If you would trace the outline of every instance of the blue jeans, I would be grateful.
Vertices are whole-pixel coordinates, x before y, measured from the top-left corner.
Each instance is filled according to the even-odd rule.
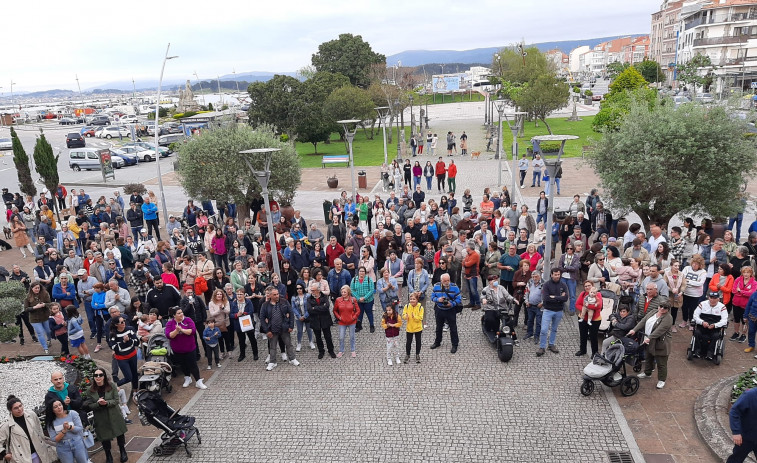
[[[571,315],[574,315],[576,311],[575,305],[576,301],[576,292],[577,282],[571,279],[561,278],[561,281],[567,285],[569,289],[569,311]]]
[[[549,345],[554,345],[556,340],[556,335],[558,326],[563,316],[563,311],[554,311],[545,309],[542,314],[540,340],[540,348],[546,348],[548,339],[547,336],[549,332]]]
[[[532,337],[535,333],[539,339],[541,330],[541,312],[538,306],[532,305],[529,304],[527,308],[527,337]]]
[[[478,290],[478,277],[474,277],[469,279],[465,279],[469,292],[471,305],[476,306],[481,306],[480,296]]]
[[[32,323],[32,327],[33,327],[36,334],[38,340],[44,351],[49,349],[48,343],[52,341],[52,334],[49,329],[49,325],[46,321],[41,323]]]
[[[57,455],[61,463],[86,463],[88,460],[88,454],[82,438],[76,436],[72,438],[63,440],[55,445]]]
[[[427,183],[427,190],[431,190],[432,186],[433,177],[426,176],[425,178]]]
[[[421,176],[414,176],[414,182],[413,186],[414,188],[421,184]]]
[[[735,222],[737,227],[735,235],[736,242],[740,242],[740,237],[743,220],[743,213],[739,213],[736,217],[730,217],[727,229],[731,230]]]
[[[544,221],[546,225],[546,213],[543,214],[539,213],[541,214],[537,214],[536,222],[537,224],[540,222]]]
[[[541,184],[541,180],[542,176],[541,171],[533,171],[532,184],[532,186],[538,185],[540,188]]]
[[[117,360],[118,367],[123,375],[121,379],[117,381],[117,385],[121,386],[127,383],[131,383],[133,390],[138,390],[138,377],[139,379],[137,368],[137,357],[136,355],[128,359],[122,360]]]
[[[236,204],[234,203],[227,203],[228,212],[228,216],[234,218],[236,218]]]
[[[95,316],[95,312],[91,305],[91,301],[84,301],[84,306],[87,319],[91,334],[95,334],[97,330],[96,327]]]
[[[356,347],[355,342],[355,332],[356,324],[346,326],[344,325],[339,325],[339,351],[344,352],[345,337],[347,330],[349,330],[351,351],[354,352]]]
[[[308,339],[312,344],[313,340],[313,331],[310,327],[310,323],[301,321],[298,319],[296,320],[297,332],[297,343],[300,344],[302,340],[305,329],[307,330]]]
[[[757,332],[757,321],[752,321],[751,319],[747,319],[748,323],[748,337],[747,335],[748,345],[751,347],[755,347],[755,335]]]
[[[560,182],[561,178],[559,178],[555,177],[555,182],[557,189],[557,193],[559,196],[560,192]]]
[[[371,327],[374,327],[374,321],[373,308],[374,302],[373,300],[369,302],[357,302],[360,309],[360,313],[358,317],[358,321],[362,324],[364,314],[367,315],[368,320]]]

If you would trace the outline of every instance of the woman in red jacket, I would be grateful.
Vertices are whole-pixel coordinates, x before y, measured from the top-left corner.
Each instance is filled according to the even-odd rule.
[[[339,325],[339,351],[336,357],[341,358],[344,352],[344,345],[346,333],[349,329],[350,337],[351,357],[356,358],[355,330],[359,312],[357,301],[351,294],[351,290],[349,285],[343,285],[340,291],[341,295],[334,301],[333,312],[336,319]]]
[[[586,344],[587,340],[591,342],[592,358],[598,351],[598,331],[601,319],[601,312],[603,305],[601,293],[597,293],[595,304],[591,304],[588,308],[593,311],[592,323],[588,325],[588,314],[579,324],[579,334],[580,332],[579,349],[575,355],[580,356],[586,355]],[[588,295],[593,286],[592,282],[587,280],[584,284],[584,290],[578,297],[575,304],[576,314],[581,316],[584,300]]]

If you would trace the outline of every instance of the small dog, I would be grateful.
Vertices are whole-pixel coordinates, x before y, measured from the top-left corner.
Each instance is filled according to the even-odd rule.
[[[475,151],[471,152],[471,158],[475,158],[478,159],[480,157],[481,153],[480,151]]]
[[[11,229],[9,227],[5,226],[4,228],[3,226],[3,232],[6,239],[11,239],[12,237]]]

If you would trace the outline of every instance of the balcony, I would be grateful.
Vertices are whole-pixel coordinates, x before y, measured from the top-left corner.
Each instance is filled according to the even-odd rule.
[[[746,12],[742,12],[729,15],[716,15],[709,18],[705,21],[701,16],[689,22],[685,23],[684,30],[688,30],[694,27],[705,24],[707,25],[712,24],[716,24],[732,22],[736,22],[753,20],[757,20],[757,16]]]
[[[747,40],[757,38],[757,35],[738,35],[736,36],[726,36],[720,37],[704,38],[694,39],[693,43],[693,47],[698,47],[718,45],[735,44],[747,43]]]
[[[740,65],[747,64],[752,65],[757,64],[757,56],[748,56],[750,57],[728,58],[724,58],[718,61],[717,65],[721,66],[736,65]],[[715,62],[712,63],[715,64]]]

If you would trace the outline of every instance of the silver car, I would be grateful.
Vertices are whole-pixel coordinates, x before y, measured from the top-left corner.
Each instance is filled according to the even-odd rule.
[[[12,139],[10,138],[0,138],[0,150],[11,150],[12,148]]]
[[[90,170],[100,170],[100,164],[99,149],[91,148],[79,148],[69,150],[69,166],[73,171]],[[111,160],[114,168],[121,169],[124,165],[124,160],[117,156],[112,156]]]

